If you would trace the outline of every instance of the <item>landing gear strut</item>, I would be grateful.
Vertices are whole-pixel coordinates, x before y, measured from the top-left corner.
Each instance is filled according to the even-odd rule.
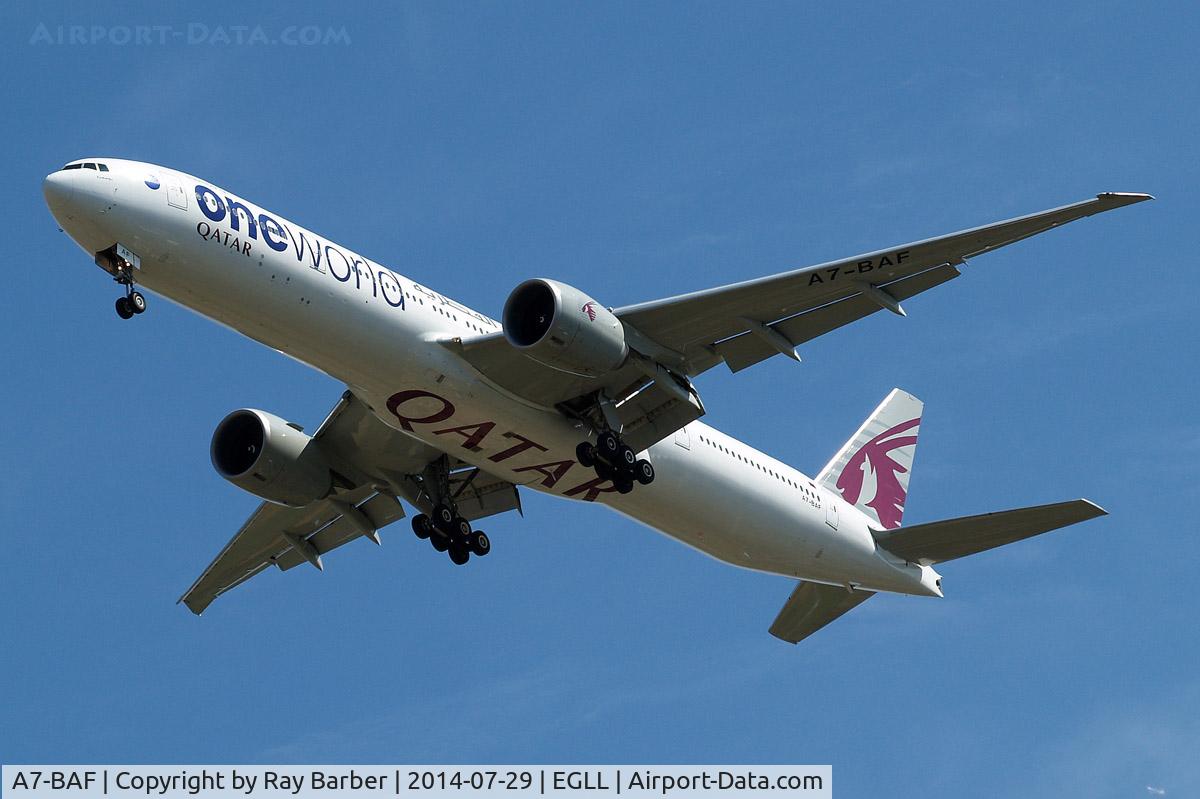
[[[443,456],[427,466],[422,475],[421,482],[424,492],[433,504],[432,515],[418,514],[412,518],[412,527],[418,538],[428,539],[435,550],[449,553],[450,560],[457,565],[465,565],[473,554],[481,558],[491,551],[490,539],[484,532],[473,530],[468,520],[459,515],[457,505],[449,489],[449,465],[447,456]]]
[[[114,280],[125,288],[125,295],[117,299],[115,305],[117,314],[123,319],[128,319],[145,311],[147,306],[147,302],[144,296],[134,288],[131,265],[123,262],[117,265]]]
[[[600,478],[610,480],[614,483],[619,493],[626,494],[631,493],[635,481],[644,485],[652,483],[655,477],[654,466],[647,460],[637,458],[633,449],[623,442],[617,434],[610,430],[605,430],[599,436],[595,445],[586,441],[579,444],[576,449],[577,460],[586,467],[594,468]]]

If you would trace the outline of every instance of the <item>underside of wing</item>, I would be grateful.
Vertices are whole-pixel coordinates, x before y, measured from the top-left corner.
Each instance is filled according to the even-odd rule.
[[[194,613],[201,614],[215,598],[273,565],[285,570],[306,562],[323,569],[321,556],[356,538],[365,537],[378,543],[377,530],[403,517],[405,512],[395,497],[367,486],[343,493],[337,502],[323,500],[302,508],[291,508],[264,501],[180,600]]]
[[[335,490],[329,496],[299,508],[263,502],[179,601],[199,616],[215,598],[273,565],[284,571],[305,563],[323,569],[322,555],[361,537],[380,544],[378,530],[406,516],[399,497],[428,513],[432,506],[421,477],[430,464],[445,456],[439,451],[382,423],[366,405],[347,391],[313,437],[336,475]],[[515,485],[466,464],[450,460],[446,465],[449,476],[448,488],[463,519],[474,520],[521,507]]]
[[[454,339],[443,343],[474,367],[481,377],[502,391],[527,402],[558,410],[570,418],[578,418],[595,427],[611,426],[621,431],[623,441],[639,452],[705,414],[698,394],[686,379],[673,375],[650,361],[634,356],[630,362],[604,375],[592,377],[568,373],[540,363],[514,348],[501,333],[466,339]],[[611,416],[605,420],[593,418],[603,402],[611,404]]]
[[[614,313],[625,323],[663,347],[681,355],[688,375],[695,375],[725,360],[734,371],[884,308],[902,314],[899,302],[957,276],[957,267],[973,257],[1090,215],[1150,199],[1146,194],[1106,193],[1085,201],[931,239],[906,244],[798,270],[670,298],[616,309]]]
[[[502,332],[466,338],[455,338],[442,343],[473,366],[487,381],[522,400],[550,409],[569,400],[603,391],[614,397],[627,395],[645,382],[645,374],[634,365],[628,364],[602,376],[594,377],[567,372],[541,363],[511,345]]]
[[[878,545],[891,553],[910,561],[931,564],[948,561],[981,552],[1104,515],[1104,510],[1088,500],[1081,499],[1071,501],[952,519],[899,528],[876,534]]]
[[[770,633],[780,639],[795,644],[819,630],[873,596],[874,592],[802,581],[792,593],[770,628]]]
[[[826,304],[771,324],[768,329],[777,333],[786,340],[786,347],[791,348],[881,310],[883,306],[864,291],[843,296]],[[733,373],[780,353],[780,349],[755,331],[748,331],[714,344],[713,348]],[[877,287],[898,303],[959,276],[959,270],[953,265],[942,265],[917,274],[881,284]]]
[[[957,277],[967,259],[1090,215],[1150,199],[1147,194],[1106,193],[1085,201],[976,228],[775,275],[608,311],[575,290],[570,291],[576,302],[563,313],[586,311],[592,321],[607,314],[628,345],[629,357],[608,370],[577,374],[545,363],[513,345],[502,332],[441,342],[468,362],[486,382],[516,398],[592,422],[599,427],[627,427],[631,446],[646,447],[703,414],[703,406],[689,380],[723,361],[734,373],[780,353],[795,358],[794,347],[884,309],[904,316],[902,302]],[[621,413],[602,419],[587,416],[606,401]],[[557,312],[537,315],[537,319],[559,318]],[[523,283],[549,285],[551,281],[537,280]]]

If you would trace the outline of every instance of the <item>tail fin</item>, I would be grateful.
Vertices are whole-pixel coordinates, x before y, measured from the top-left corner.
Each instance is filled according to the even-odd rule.
[[[897,388],[890,393],[830,462],[819,472],[818,481],[866,514],[883,529],[895,529],[901,525],[923,407],[921,400]]]

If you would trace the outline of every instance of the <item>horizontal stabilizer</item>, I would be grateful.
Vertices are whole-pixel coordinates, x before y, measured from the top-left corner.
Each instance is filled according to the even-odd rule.
[[[876,534],[877,544],[893,554],[912,562],[939,563],[974,554],[1107,514],[1103,509],[1086,499],[1071,501],[965,517],[911,526]]]
[[[769,630],[771,634],[783,640],[794,644],[807,637],[851,610],[872,596],[875,592],[860,590],[848,590],[844,587],[802,581],[793,592],[773,623]]]

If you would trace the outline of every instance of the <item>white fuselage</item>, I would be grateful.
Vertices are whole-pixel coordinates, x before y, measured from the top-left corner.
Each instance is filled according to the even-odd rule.
[[[79,169],[56,172],[46,179],[47,202],[63,227],[90,255],[119,243],[138,256],[137,283],[341,380],[386,423],[458,458],[519,485],[568,498],[600,502],[716,558],[743,567],[821,582],[905,593],[941,595],[928,569],[898,560],[876,546],[864,514],[796,470],[698,421],[651,447],[646,455],[656,467],[656,480],[623,496],[575,460],[575,448],[587,431],[555,409],[534,405],[493,384],[437,340],[497,332],[500,323],[205,181],[157,165],[100,158],[109,171]]]

